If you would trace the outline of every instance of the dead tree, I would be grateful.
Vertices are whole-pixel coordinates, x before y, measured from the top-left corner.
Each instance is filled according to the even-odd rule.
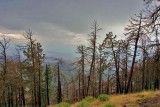
[[[96,50],[97,46],[96,48],[97,38],[98,35],[96,34],[101,30],[103,29],[99,28],[98,23],[97,25],[97,21],[94,21],[91,28],[93,30],[89,36],[90,36],[90,46],[88,47],[91,51],[91,55],[92,53],[91,57],[91,61],[90,70],[88,78],[87,92],[87,96],[89,94],[89,90],[91,85],[91,80],[93,82],[92,87],[92,95],[95,96],[95,77],[96,63],[95,65],[96,57]]]
[[[82,76],[82,96],[84,99],[86,95],[85,90],[86,90],[85,85],[85,77],[84,79],[85,75],[85,70],[84,72],[85,64],[85,52],[86,54],[85,50],[86,52],[86,47],[83,45],[81,45],[77,47],[77,49],[78,53],[82,56],[80,56],[80,60],[77,62],[79,62],[81,67],[80,66],[81,73],[80,73]]]
[[[142,15],[142,11],[137,17],[139,18],[137,19],[133,19],[133,17],[131,22],[130,20],[131,25],[128,25],[128,27],[124,29],[129,32],[126,34],[129,35],[128,40],[133,40],[134,42],[134,51],[132,52],[134,52],[132,60],[131,69],[130,67],[130,72],[128,80],[127,88],[125,93],[128,93],[131,86],[132,77],[133,77],[134,66],[136,58],[137,51],[139,39],[141,37],[142,31],[142,17],[143,19]]]

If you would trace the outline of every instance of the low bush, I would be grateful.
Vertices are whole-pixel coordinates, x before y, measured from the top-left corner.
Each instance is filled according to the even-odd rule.
[[[91,103],[86,100],[84,99],[78,103],[77,106],[78,107],[90,107],[91,104],[89,104]]]
[[[60,103],[55,105],[55,107],[70,107],[70,104],[67,102],[62,102]]]
[[[91,96],[89,96],[84,99],[88,102],[91,102],[95,100],[95,98]]]
[[[91,107],[91,102],[92,102],[96,99],[94,97],[90,96],[87,97],[81,101],[77,104],[77,107]]]
[[[109,99],[109,95],[105,94],[100,94],[98,98],[100,101],[108,101]]]

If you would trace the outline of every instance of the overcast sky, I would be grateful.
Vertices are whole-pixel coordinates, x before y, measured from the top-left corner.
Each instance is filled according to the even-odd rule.
[[[137,13],[137,15],[142,8],[143,10],[143,0],[0,0],[0,34],[7,34],[8,37],[11,38],[12,44],[24,43],[22,34],[28,29],[32,30],[37,41],[41,43],[47,56],[57,57],[61,57],[66,59],[70,59],[75,58],[76,54],[75,55],[76,49],[76,45],[86,43],[88,34],[91,32],[90,27],[93,20],[97,20],[99,24],[103,29],[99,34],[100,35],[99,42],[101,42],[104,38],[106,33],[110,31],[117,35],[119,39],[124,39],[123,32],[124,34],[124,28],[128,23],[130,17]]]

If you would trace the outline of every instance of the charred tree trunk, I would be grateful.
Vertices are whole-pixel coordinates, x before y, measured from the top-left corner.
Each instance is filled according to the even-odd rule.
[[[120,77],[119,77],[119,62],[116,57],[115,51],[113,50],[113,46],[112,46],[113,56],[114,56],[115,67],[116,66],[116,93],[119,93],[120,92],[121,94],[122,90],[121,90]],[[112,44],[113,45],[113,44]]]
[[[125,83],[124,82],[125,85],[125,91],[123,92],[126,92],[127,88],[127,83],[128,71],[128,54],[127,56],[128,49],[128,45],[126,45],[125,49],[126,47],[126,51],[125,62],[125,75],[124,73],[125,77],[124,79]]]
[[[101,94],[102,90],[102,54],[100,50],[100,62],[99,75],[99,96]]]
[[[81,98],[81,73],[79,71],[78,78],[78,93],[79,99],[78,100],[82,99]]]
[[[15,106],[14,105],[13,96],[13,90],[11,86],[11,95],[10,93],[11,99],[11,107]]]
[[[17,88],[16,87],[15,94],[15,106],[18,107],[18,101],[17,96],[18,96],[17,92]]]
[[[57,103],[63,102],[62,101],[62,95],[61,86],[60,73],[59,62],[58,64],[58,86],[57,93],[58,91],[57,96]]]
[[[145,88],[145,57],[143,57],[143,61],[142,72],[142,90],[146,89]]]
[[[145,79],[146,77],[145,82],[145,90],[149,90],[149,80],[150,80],[148,67],[149,65],[148,66],[148,61],[145,63],[147,63],[146,66],[146,74]]]
[[[41,107],[41,65],[40,54],[39,50],[40,52],[40,45],[41,44],[37,43],[37,49],[38,63],[38,67],[39,65],[38,72],[38,103],[39,107]]]
[[[82,46],[82,97],[85,98],[85,81],[84,78],[85,80],[84,75],[85,77],[84,70],[84,46]]]
[[[49,92],[49,80],[48,69],[48,65],[46,63],[46,90],[47,94],[46,92],[47,96],[47,105],[49,106],[50,105]]]
[[[11,96],[10,91],[10,87],[8,85],[8,91],[7,89],[8,93],[8,107],[10,107],[11,101]]]
[[[22,96],[23,106],[25,106],[26,105],[25,100],[24,87],[21,87],[22,92]]]

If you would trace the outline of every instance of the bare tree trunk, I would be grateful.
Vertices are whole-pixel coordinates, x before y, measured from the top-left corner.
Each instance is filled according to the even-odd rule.
[[[94,74],[95,66],[95,53],[93,53],[92,61],[90,69],[90,72],[88,77],[88,81],[87,92],[87,96],[89,93],[90,86],[91,78]],[[95,52],[95,48],[94,47],[93,52]],[[94,89],[93,88],[93,90],[94,90]]]
[[[79,99],[78,100],[82,99],[81,98],[81,75],[79,71],[78,76],[78,93]]]
[[[22,102],[21,95],[21,88],[18,88],[18,94],[19,100],[18,98],[19,102],[19,105],[22,106]]]
[[[82,46],[82,95],[84,99],[85,97],[85,86],[84,83],[85,85],[84,81],[85,83],[84,76],[84,46]]]
[[[125,93],[128,93],[129,92],[129,88],[130,88],[133,74],[134,66],[137,52],[137,47],[140,36],[141,27],[142,13],[140,15],[139,26],[138,24],[138,29],[137,33],[134,47],[136,47],[134,49],[134,53],[132,62],[130,70],[129,79],[128,80],[127,89]]]
[[[38,92],[38,99],[39,107],[41,107],[41,67],[40,54],[40,45],[41,44],[37,43],[37,49],[38,63],[39,68],[38,71],[38,78],[39,76],[38,81],[38,89],[39,87]]]
[[[88,95],[89,94],[89,90],[91,85],[91,80],[94,84],[96,82],[95,79],[95,64],[96,50],[96,46],[97,36],[97,32],[101,30],[101,28],[99,28],[97,23],[95,20],[92,25],[92,28],[90,29],[93,29],[93,33],[92,31],[90,37],[91,35],[90,44],[91,42],[91,47],[90,47],[92,51],[92,60],[91,58],[92,62],[91,60],[90,70],[88,78],[87,94]],[[94,96],[95,94],[96,89],[95,88],[93,83],[92,85],[92,86],[93,89],[92,89]]]
[[[158,28],[156,31],[156,49],[157,47],[155,58],[155,64],[156,68],[155,75],[154,88],[155,89],[159,89],[159,84],[160,86],[159,81],[160,77],[159,70],[159,63],[160,59],[159,50],[160,50],[159,45],[158,32]]]
[[[121,92],[119,93],[123,92],[121,91],[121,87],[119,75],[119,61],[117,61],[116,55],[114,50],[113,49],[113,43],[112,45],[112,49],[114,57],[115,67],[116,65],[116,93],[117,93]]]
[[[48,65],[46,63],[46,83],[47,95],[47,105],[49,106],[50,105],[49,92],[49,80],[48,73],[47,68],[48,70]]]
[[[32,107],[34,107],[34,94],[32,89],[32,96],[31,101],[32,103]]]
[[[149,65],[148,66],[148,61],[145,63],[147,63],[146,66],[147,67],[146,70],[146,74],[145,79],[146,77],[145,82],[145,90],[149,90],[149,80],[150,80],[148,67]],[[148,58],[148,60],[149,60],[149,59]]]
[[[11,85],[11,96],[10,94],[11,98],[11,107],[15,106],[14,105],[13,96],[13,90]]]
[[[22,92],[22,96],[23,106],[27,105],[25,103],[25,96],[24,91],[24,87],[21,87]]]
[[[125,77],[124,79],[125,83],[125,91],[123,92],[126,92],[127,88],[127,83],[128,71],[128,44],[125,46],[126,50],[125,48],[126,52],[125,55],[126,53],[125,58],[125,75],[124,73]]]
[[[62,101],[62,95],[61,86],[60,73],[59,62],[58,64],[58,86],[57,93],[58,91],[57,95],[58,99],[57,97],[57,103],[63,102]]]
[[[142,73],[142,90],[146,89],[145,88],[145,57],[144,55],[143,60]]]
[[[8,92],[8,107],[10,107],[11,102],[11,98],[10,94],[11,96],[10,92],[10,88],[9,85],[7,90]]]
[[[17,96],[18,96],[17,92],[17,88],[16,86],[15,93],[15,103],[16,107],[18,107],[18,101]]]
[[[34,63],[34,59],[33,62],[33,67],[34,79],[34,101],[35,107],[37,107],[37,97],[36,84],[36,77],[34,68],[35,64]]]
[[[100,62],[99,75],[99,96],[101,94],[102,90],[102,54],[100,50]]]

